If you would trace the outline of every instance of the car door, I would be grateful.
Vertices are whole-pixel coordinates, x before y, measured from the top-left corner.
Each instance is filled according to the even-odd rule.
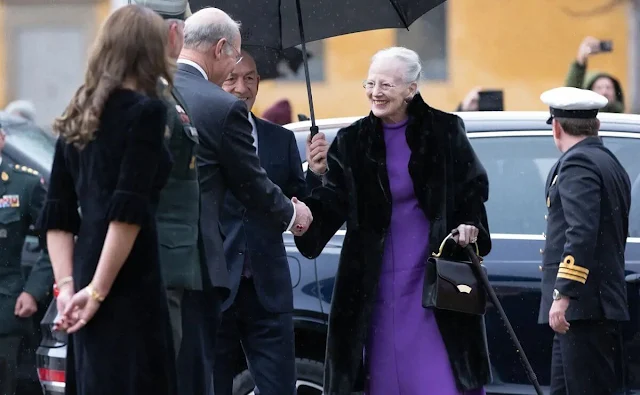
[[[553,333],[548,326],[537,324],[540,299],[541,255],[544,244],[546,221],[545,183],[549,171],[560,155],[554,144],[550,131],[509,131],[505,132],[479,132],[469,133],[470,141],[487,171],[490,185],[490,195],[486,206],[493,247],[491,252],[484,260],[492,284],[542,385],[548,385],[550,378],[549,366]],[[494,307],[490,305],[486,318],[489,348],[494,372],[494,386],[502,386],[503,390],[496,389],[496,393],[508,393],[518,386],[528,386],[528,378],[519,361],[519,357]],[[640,195],[640,166],[635,157],[640,148],[640,138],[638,134],[602,131],[601,135],[605,144],[616,154],[629,173],[632,183],[636,180],[633,195]],[[627,272],[639,272],[640,245],[636,237],[630,237],[627,248]],[[640,215],[639,208],[632,208],[632,216]]]

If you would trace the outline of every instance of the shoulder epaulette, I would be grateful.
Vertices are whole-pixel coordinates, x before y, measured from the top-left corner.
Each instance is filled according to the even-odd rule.
[[[29,167],[16,164],[15,166],[14,164],[14,170],[30,174],[37,176],[39,176],[39,172]]]

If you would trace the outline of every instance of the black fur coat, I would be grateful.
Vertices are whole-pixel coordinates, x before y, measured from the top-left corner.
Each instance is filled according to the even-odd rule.
[[[382,262],[385,239],[391,216],[390,186],[386,168],[386,155],[381,121],[372,114],[339,131],[329,150],[328,159],[329,172],[324,177],[323,186],[314,188],[311,196],[303,200],[313,212],[314,221],[306,234],[296,238],[296,245],[302,254],[311,259],[319,255],[328,241],[346,220],[347,228],[336,278],[329,323],[324,384],[324,393],[330,395],[346,395],[363,389],[365,371],[363,367],[363,348],[366,343]],[[433,253],[449,232],[460,224],[472,224],[480,229],[478,243],[481,255],[487,255],[491,246],[484,203],[488,198],[488,179],[485,171],[468,141],[463,121],[455,115],[439,111],[428,106],[418,93],[408,106],[410,120],[406,133],[411,153],[409,169],[418,201],[431,223],[430,246]],[[435,314],[449,357],[459,389],[466,390],[482,387],[491,379],[483,318],[437,310]]]

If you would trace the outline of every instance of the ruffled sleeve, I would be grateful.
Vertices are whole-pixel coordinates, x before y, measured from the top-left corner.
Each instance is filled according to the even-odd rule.
[[[143,103],[141,111],[138,117],[134,122],[130,130],[124,150],[124,154],[120,167],[117,184],[109,205],[107,216],[109,222],[114,221],[141,225],[146,222],[151,214],[149,204],[156,173],[161,156],[166,125],[166,111],[163,102],[159,100],[151,99]]]
[[[47,195],[45,203],[36,223],[36,228],[43,233],[49,230],[60,230],[69,232],[74,234],[78,233],[80,226],[80,216],[78,212],[78,205],[73,178],[67,167],[65,155],[66,144],[61,138],[57,141]]]

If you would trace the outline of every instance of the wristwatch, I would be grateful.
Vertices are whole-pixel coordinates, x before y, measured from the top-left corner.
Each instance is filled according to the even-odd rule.
[[[554,289],[553,292],[553,300],[556,301],[561,299],[563,295],[561,295],[557,289]]]

